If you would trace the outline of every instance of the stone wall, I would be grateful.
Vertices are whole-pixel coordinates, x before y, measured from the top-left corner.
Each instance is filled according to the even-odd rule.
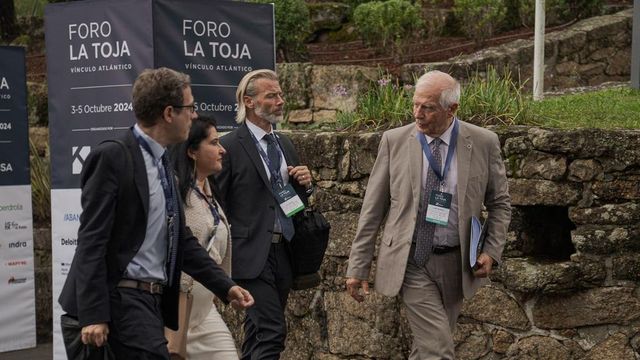
[[[632,8],[615,14],[586,19],[562,30],[547,34],[545,44],[545,73],[544,86],[547,91],[588,85],[597,85],[610,81],[628,81],[630,75],[631,49]],[[335,122],[336,111],[351,111],[355,109],[357,94],[373,85],[382,75],[382,70],[370,67],[341,65],[315,65],[308,63],[284,63],[276,65],[287,100],[288,120],[291,124]],[[533,44],[532,40],[518,40],[469,55],[453,58],[443,62],[403,65],[400,78],[406,84],[413,84],[415,76],[419,76],[427,69],[436,69],[448,72],[463,81],[476,71],[484,73],[489,65],[502,69],[509,69],[514,77],[526,82],[524,87],[531,87],[532,80]]]
[[[492,284],[481,289],[472,300],[465,302],[455,337],[457,359],[640,359],[640,149],[640,131],[610,131],[588,130],[563,131],[521,127],[497,129],[502,143],[514,213],[502,264],[492,276]],[[331,239],[321,271],[323,280],[321,286],[316,289],[292,293],[287,311],[290,332],[284,359],[405,359],[410,349],[410,332],[399,299],[373,295],[359,305],[344,292],[346,266],[369,173],[374,162],[380,133],[359,134],[309,133],[294,132],[292,137],[304,160],[312,169],[317,186],[314,201],[332,223]],[[236,336],[240,336],[240,316],[225,307],[225,316]]]
[[[544,89],[549,90],[599,84],[609,81],[628,81],[630,74],[631,58],[632,8],[612,15],[606,15],[583,20],[565,29],[550,33],[545,36],[545,64]],[[460,79],[466,79],[473,71],[485,72],[488,65],[499,69],[508,68],[515,77],[524,80],[533,78],[533,58],[534,48],[533,39],[528,40],[518,40],[499,46],[485,49],[473,54],[452,58],[443,62],[403,65],[402,78],[405,82],[411,82],[415,75],[420,75],[427,69],[436,69],[447,72]],[[531,80],[524,85],[529,88],[533,85]]]
[[[523,127],[494,129],[500,136],[509,179],[513,214],[502,264],[492,275],[492,284],[481,289],[472,300],[465,302],[455,338],[457,359],[640,359],[640,148],[640,131],[557,130]],[[292,292],[287,312],[290,333],[283,359],[405,359],[410,349],[410,332],[399,300],[374,294],[359,305],[344,292],[344,274],[369,174],[376,156],[381,133],[360,134],[293,132],[292,137],[304,161],[311,167],[317,187],[313,200],[333,224],[331,239],[321,271],[322,283],[317,289]],[[35,231],[38,342],[50,340],[51,319],[50,235],[48,228]],[[222,305],[225,318],[237,339],[241,337],[241,315]]]

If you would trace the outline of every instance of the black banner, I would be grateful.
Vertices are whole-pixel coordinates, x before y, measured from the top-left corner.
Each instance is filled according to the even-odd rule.
[[[214,115],[218,121],[218,130],[225,131],[233,129],[237,126],[235,122],[236,107],[235,94],[238,83],[245,74],[253,70],[262,68],[275,69],[275,59],[273,5],[269,4],[261,5],[241,2],[198,0],[183,1],[179,0],[155,0],[153,10],[156,66],[165,66],[192,75],[192,89],[195,99],[198,113]]]
[[[105,139],[115,137],[135,122],[131,101],[131,89],[133,81],[142,70],[153,67],[153,46],[151,10],[152,0],[113,0],[109,1],[87,1],[47,5],[45,12],[45,25],[49,95],[49,116],[52,189],[79,188],[79,175],[83,164],[92,147]]]
[[[27,101],[26,82],[25,57],[24,47],[0,46],[0,185],[30,185],[28,131]]]

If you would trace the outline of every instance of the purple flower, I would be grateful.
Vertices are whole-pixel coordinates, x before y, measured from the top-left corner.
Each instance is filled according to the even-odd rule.
[[[403,87],[405,91],[409,91],[413,89],[413,85],[407,84],[403,86]]]
[[[379,85],[379,86],[383,87],[387,85],[388,83],[389,85],[390,79],[388,78],[382,78],[377,81]]]
[[[347,97],[348,96],[348,92],[345,86],[340,84],[334,87],[333,91],[335,95],[343,97]]]

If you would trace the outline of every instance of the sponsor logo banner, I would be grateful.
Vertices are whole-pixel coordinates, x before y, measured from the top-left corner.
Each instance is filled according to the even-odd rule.
[[[26,84],[25,58],[24,47],[0,46],[0,185],[30,185],[28,131]]]

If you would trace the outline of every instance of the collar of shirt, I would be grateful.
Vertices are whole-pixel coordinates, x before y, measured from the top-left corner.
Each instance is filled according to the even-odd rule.
[[[454,126],[456,121],[458,121],[456,117],[454,117],[454,118],[450,125],[445,131],[439,138],[442,140],[445,145],[449,146],[450,144],[452,132]],[[431,143],[435,138],[429,136],[425,134],[424,135],[428,144],[432,144]]]
[[[264,130],[253,123],[251,121],[245,120],[246,125],[247,124],[248,128],[258,141],[263,142],[263,140],[266,144],[266,139],[263,139],[266,134],[268,134],[273,133],[273,129],[270,133],[265,132]]]
[[[159,161],[163,154],[165,153],[166,149],[152,138],[146,134],[139,128],[138,124],[135,124],[133,130],[139,135],[148,143],[149,147],[152,151],[154,160]]]

